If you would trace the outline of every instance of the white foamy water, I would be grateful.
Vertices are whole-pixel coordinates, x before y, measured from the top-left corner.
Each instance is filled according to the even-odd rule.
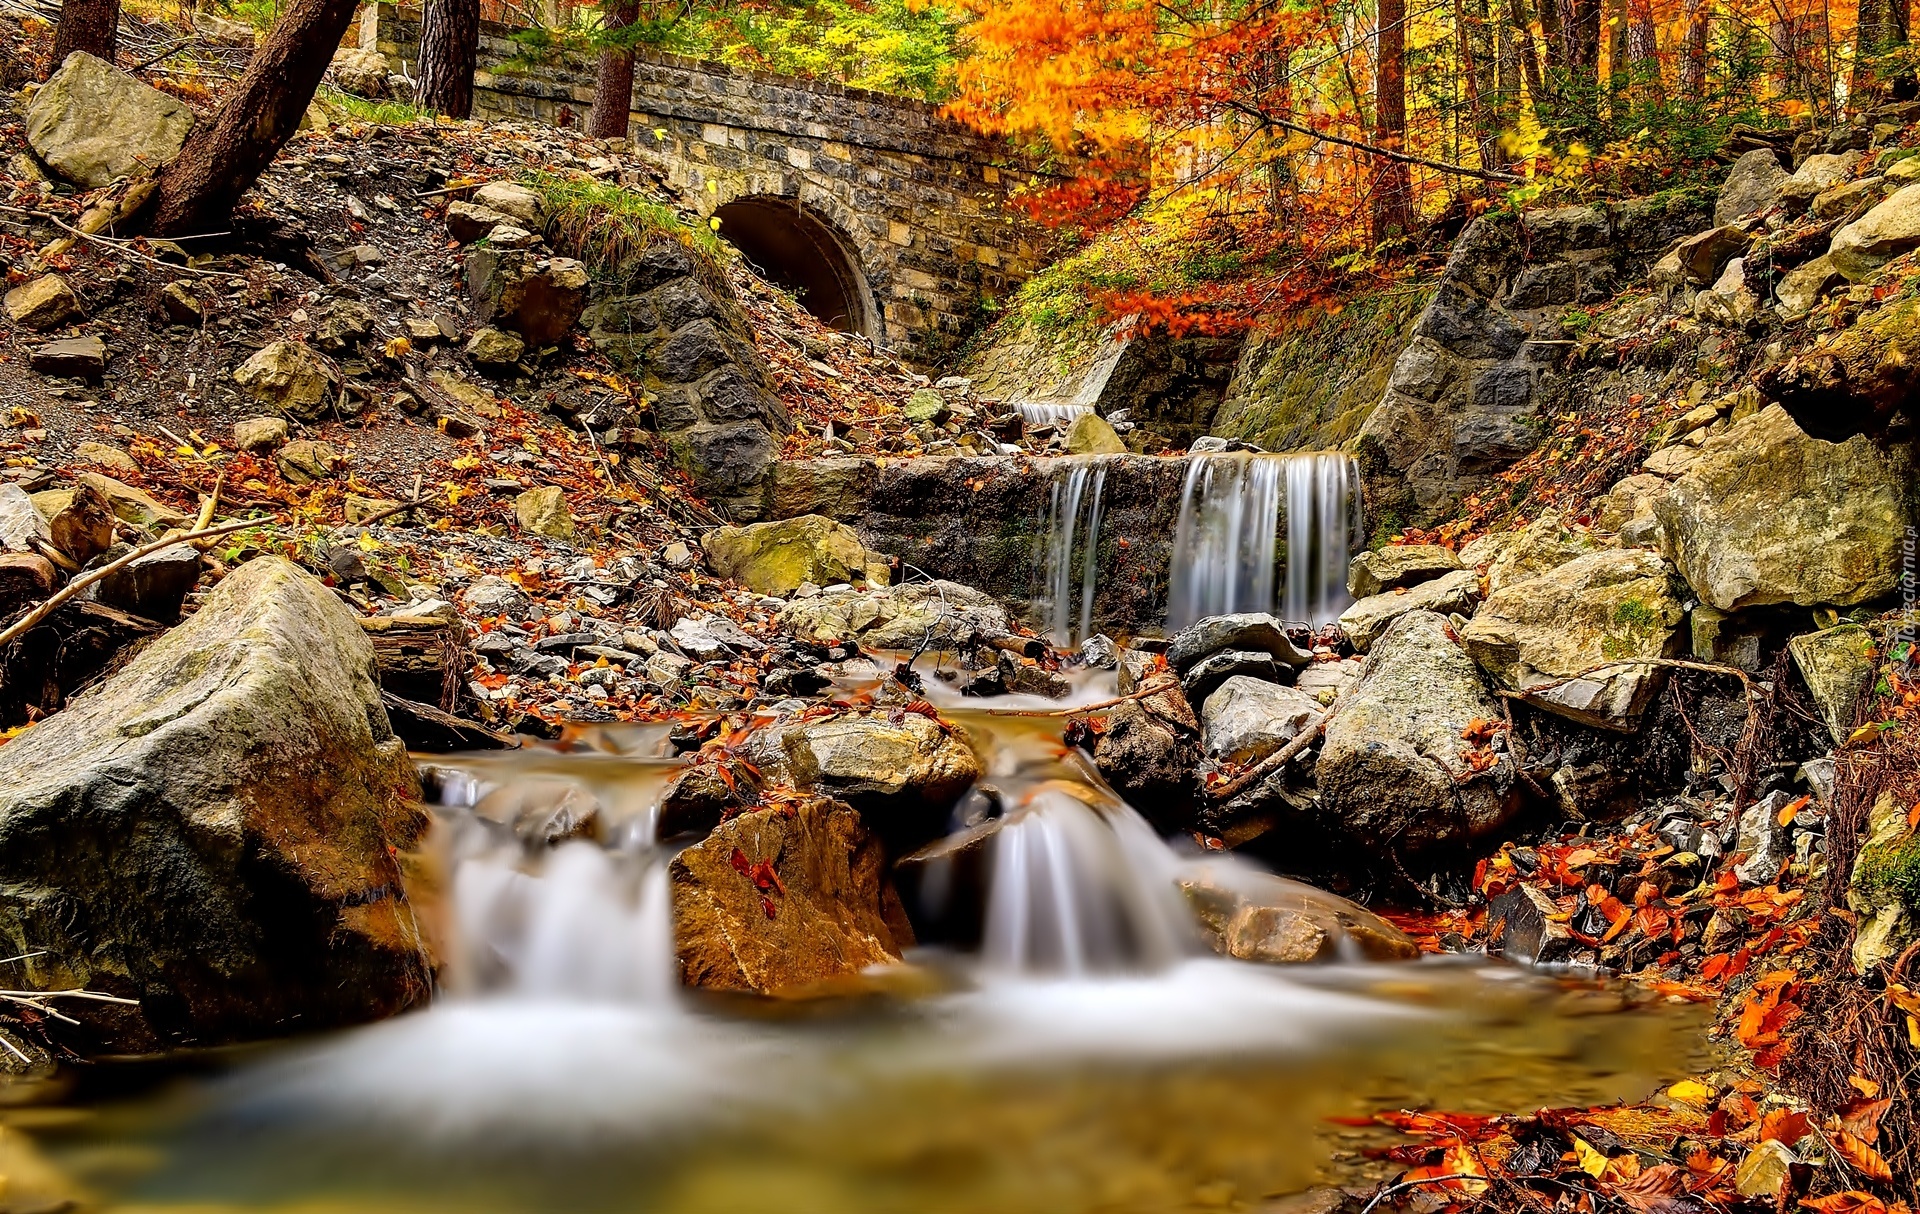
[[[1050,494],[1047,533],[1049,537],[1046,572],[1049,639],[1058,648],[1070,648],[1092,632],[1092,615],[1099,569],[1097,551],[1104,510],[1104,490],[1109,461],[1102,457],[1055,460],[1056,471]]]
[[[1240,612],[1274,612],[1289,623],[1330,624],[1351,601],[1345,590],[1347,565],[1361,534],[1358,469],[1350,456],[1328,452],[1294,455],[1240,453],[1191,456],[1174,538],[1167,627],[1177,630],[1209,616]],[[1284,579],[1281,583],[1280,524],[1285,519]]]
[[[1028,430],[1044,426],[1067,427],[1080,417],[1092,412],[1093,406],[1086,404],[1056,403],[1019,403],[1014,406]]]

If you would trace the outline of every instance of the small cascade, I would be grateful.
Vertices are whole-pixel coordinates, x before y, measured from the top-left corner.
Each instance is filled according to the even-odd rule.
[[[1046,426],[1064,428],[1069,426],[1080,417],[1092,411],[1091,404],[1050,403],[1019,403],[1014,406],[1027,429],[1035,429]]]
[[[1095,806],[1059,786],[1041,786],[1023,808],[1010,815],[993,840],[992,871],[983,937],[983,963],[1002,974],[1090,974],[1163,969],[1194,952],[1193,919],[1175,886],[1181,860],[1138,813],[1119,801]]]
[[[1175,532],[1167,626],[1176,630],[1208,616],[1247,611],[1273,611],[1289,622],[1323,625],[1334,620],[1350,601],[1344,587],[1353,540],[1361,533],[1357,468],[1350,456],[1325,452],[1297,455],[1239,453],[1198,455],[1191,457]],[[1282,513],[1287,523],[1283,585],[1276,580]]]
[[[1066,473],[1055,477],[1052,488],[1047,529],[1049,540],[1046,575],[1046,597],[1050,639],[1058,647],[1069,648],[1092,632],[1092,615],[1098,572],[1097,550],[1103,513],[1107,461],[1102,458],[1065,460]]]
[[[447,914],[452,946],[448,976],[449,991],[459,996],[510,995],[669,1006],[680,984],[673,940],[666,850],[653,843],[658,781],[647,765],[634,764],[637,778],[572,781],[547,775],[441,769],[436,774],[450,880]]]

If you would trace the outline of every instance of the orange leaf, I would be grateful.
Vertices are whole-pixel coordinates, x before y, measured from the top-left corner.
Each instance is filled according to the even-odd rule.
[[[1784,1109],[1774,1109],[1764,1115],[1759,1130],[1760,1141],[1779,1140],[1784,1146],[1791,1147],[1807,1134],[1810,1128],[1809,1116],[1802,1112],[1794,1112]]]
[[[1826,1214],[1890,1214],[1889,1208],[1877,1198],[1867,1192],[1855,1190],[1816,1198],[1805,1198],[1800,1202],[1801,1206]]]
[[[1830,1136],[1830,1144],[1838,1154],[1857,1170],[1870,1179],[1885,1182],[1892,1180],[1891,1169],[1882,1155],[1873,1147],[1846,1130],[1842,1129],[1833,1132]]]

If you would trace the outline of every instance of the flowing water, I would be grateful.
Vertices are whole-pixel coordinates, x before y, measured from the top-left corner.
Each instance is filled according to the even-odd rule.
[[[1376,1180],[1392,1168],[1363,1154],[1394,1135],[1330,1121],[1410,1105],[1496,1112],[1631,1098],[1689,1071],[1700,1020],[1691,1009],[1630,1006],[1616,990],[1462,960],[1266,968],[1208,954],[1176,883],[1283,884],[1230,857],[1204,856],[1162,839],[1060,740],[1060,719],[990,714],[1036,700],[960,701],[929,676],[928,691],[981,752],[984,780],[955,810],[970,831],[992,831],[979,947],[919,948],[905,966],[838,997],[799,1002],[698,995],[676,983],[665,848],[653,838],[658,794],[674,769],[661,727],[594,727],[559,745],[425,762],[437,822],[417,901],[448,965],[445,988],[433,1007],[361,1029],[174,1062],[171,1069],[103,1067],[62,1099],[7,1110],[0,1160],[20,1193],[51,1173],[107,1210],[815,1212],[822,1214],[1056,1214],[1245,1209],[1316,1183]],[[1084,675],[1077,703],[1111,695],[1111,675]]]
[[[1108,460],[1098,456],[1058,460],[1049,499],[1045,610],[1050,641],[1060,648],[1070,648],[1090,634],[1098,570],[1097,550],[1102,519]]]
[[[1019,403],[1014,406],[1022,418],[1024,426],[1029,430],[1047,426],[1065,429],[1080,417],[1093,411],[1093,406],[1085,404],[1055,403]]]
[[[1326,452],[1285,455],[1242,453],[1191,456],[1175,533],[1167,627],[1176,630],[1211,615],[1249,611],[1274,612],[1288,622],[1321,626],[1332,622],[1351,601],[1344,588],[1353,545],[1364,535],[1359,503],[1357,466],[1349,455]],[[1285,522],[1285,547],[1281,550],[1281,522]]]

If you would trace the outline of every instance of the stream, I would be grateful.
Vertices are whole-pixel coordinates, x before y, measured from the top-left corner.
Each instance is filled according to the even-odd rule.
[[[595,727],[522,751],[424,758],[440,863],[420,910],[448,961],[434,1006],[372,1026],[287,1042],[98,1067],[30,1094],[17,1091],[6,1115],[62,1177],[107,1210],[520,1211],[1046,1212],[1247,1209],[1316,1184],[1374,1182],[1397,1169],[1365,1151],[1399,1141],[1390,1129],[1348,1124],[1382,1110],[1417,1107],[1499,1112],[1637,1098],[1699,1065],[1700,1011],[1638,1001],[1611,985],[1466,958],[1282,967],[1220,959],[1202,945],[1174,881],[1277,882],[1238,859],[1165,843],[1060,742],[1062,719],[993,715],[993,707],[1060,707],[1054,701],[961,699],[929,677],[927,694],[973,739],[1005,813],[978,951],[922,947],[895,969],[819,999],[782,1001],[682,991],[675,968],[664,845],[653,839],[658,796],[676,768],[665,726]],[[505,825],[529,803],[564,810],[591,801],[603,816],[598,840],[527,844]],[[1074,689],[1078,704],[1112,695],[1111,674],[1085,674]]]

